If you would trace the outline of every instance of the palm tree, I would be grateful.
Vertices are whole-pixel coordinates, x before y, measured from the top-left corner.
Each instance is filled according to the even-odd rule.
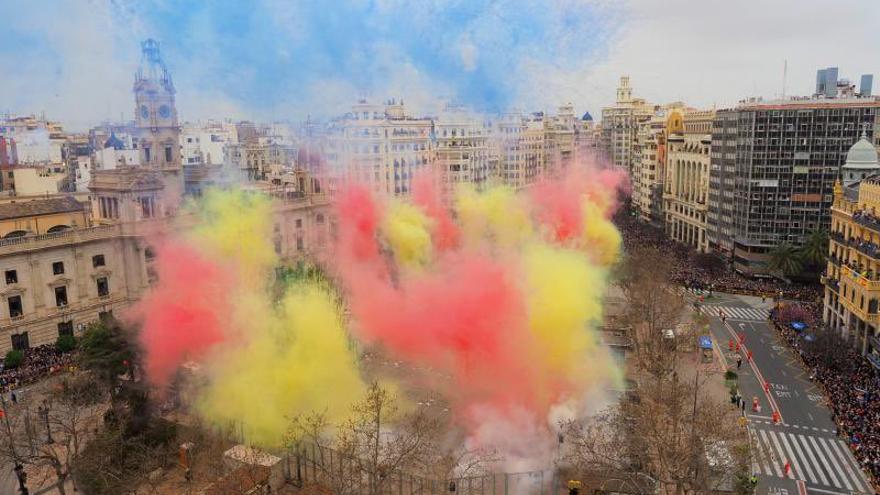
[[[819,229],[811,231],[808,235],[804,244],[800,250],[800,256],[803,262],[809,266],[814,267],[819,267],[825,262],[828,251],[828,233],[823,230]]]
[[[798,274],[803,270],[803,265],[799,250],[789,243],[781,243],[770,251],[770,268],[781,271],[783,275],[789,276]]]

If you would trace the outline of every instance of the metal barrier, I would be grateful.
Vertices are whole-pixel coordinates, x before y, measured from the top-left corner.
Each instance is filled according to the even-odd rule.
[[[286,454],[286,475],[291,482],[297,485],[321,484],[344,493],[375,493],[383,495],[442,495],[446,494],[469,495],[550,495],[568,492],[553,470],[547,470],[516,473],[496,473],[439,480],[395,471],[390,473],[371,476],[359,460],[350,458],[332,449],[304,443]],[[379,483],[378,489],[372,486]]]

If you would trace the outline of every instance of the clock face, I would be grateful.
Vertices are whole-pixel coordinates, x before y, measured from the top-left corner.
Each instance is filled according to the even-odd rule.
[[[166,105],[162,105],[159,109],[159,113],[160,117],[168,119],[171,115],[171,112],[170,107]]]
[[[140,113],[142,118],[147,119],[149,116],[149,111],[146,105],[142,105],[140,108]]]

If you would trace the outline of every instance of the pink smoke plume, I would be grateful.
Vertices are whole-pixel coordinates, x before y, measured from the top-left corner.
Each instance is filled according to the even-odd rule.
[[[125,317],[141,323],[140,341],[146,353],[145,370],[152,383],[160,387],[166,386],[177,368],[186,360],[200,358],[215,345],[223,341],[226,335],[225,329],[229,319],[225,309],[232,307],[228,297],[234,287],[234,280],[228,271],[214,261],[205,257],[191,246],[180,242],[168,241],[157,246],[155,266],[159,280],[157,286],[140,301]]]
[[[435,186],[437,178],[425,173],[417,175],[413,182],[412,192],[413,202],[422,208],[426,214],[433,222],[432,235],[435,247],[442,252],[451,249],[458,245],[460,233],[449,213],[449,209],[443,206],[443,199]]]
[[[618,206],[617,192],[624,188],[627,180],[624,172],[592,167],[569,170],[562,180],[542,180],[530,187],[530,198],[533,202],[535,213],[540,223],[549,227],[555,241],[564,243],[577,237],[583,230],[585,221],[583,204],[585,196],[590,200],[606,206],[604,213],[606,218],[610,218]]]
[[[352,328],[358,340],[382,347],[394,358],[436,370],[451,380],[432,383],[451,402],[454,418],[468,430],[470,440],[478,443],[493,436],[484,422],[504,419],[498,424],[514,424],[547,418],[552,408],[581,391],[572,389],[571,375],[554,372],[556,365],[540,354],[534,331],[529,326],[528,288],[523,281],[522,251],[489,250],[484,246],[467,246],[458,242],[459,229],[431,180],[423,177],[414,184],[412,201],[431,220],[430,231],[435,253],[426,267],[412,268],[396,266],[378,239],[382,236],[382,209],[365,187],[354,186],[342,193],[337,205],[340,233],[337,255],[338,271],[344,284],[355,324]],[[596,169],[567,174],[563,181],[539,183],[518,197],[539,225],[551,231],[550,244],[567,247],[568,241],[582,237],[585,222],[584,201],[599,204],[606,219],[616,207],[616,195],[624,180],[620,173]],[[544,429],[531,423],[526,429]]]

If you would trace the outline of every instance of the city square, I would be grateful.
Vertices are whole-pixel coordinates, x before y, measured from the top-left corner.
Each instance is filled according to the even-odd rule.
[[[237,1],[0,0],[11,33],[0,54],[0,247],[0,494],[263,495],[273,494],[674,495],[874,495],[880,486],[880,103],[873,88],[880,3],[846,0],[832,9],[812,1],[740,5],[718,1],[478,0],[467,2],[257,0]]]

